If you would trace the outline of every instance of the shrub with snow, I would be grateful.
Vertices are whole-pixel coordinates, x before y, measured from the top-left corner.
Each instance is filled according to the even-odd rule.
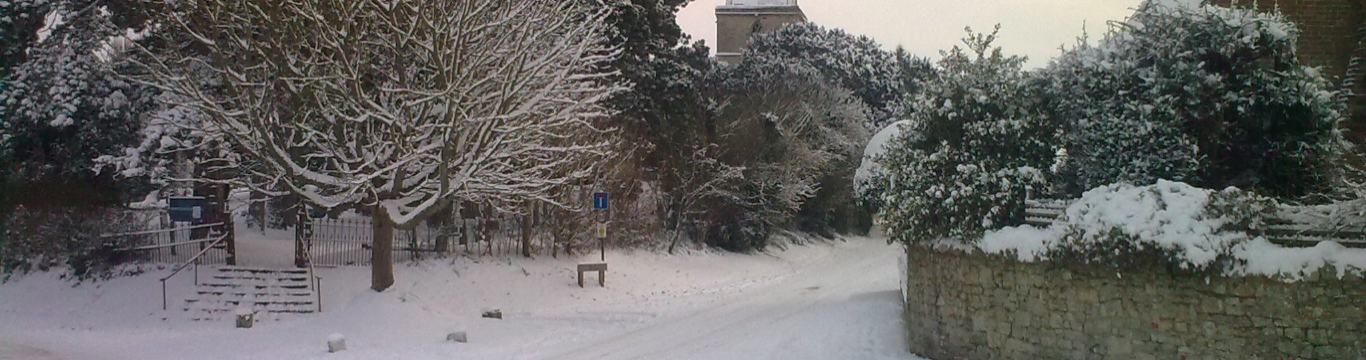
[[[1108,185],[1086,192],[1078,202],[1068,207],[1059,223],[1049,229],[1059,236],[1043,255],[1051,260],[1076,263],[1099,263],[1118,268],[1145,268],[1155,266],[1165,266],[1183,270],[1220,272],[1230,269],[1236,262],[1232,254],[1233,247],[1249,239],[1248,229],[1260,221],[1271,207],[1259,198],[1233,188],[1218,192],[1194,187],[1183,183],[1160,180],[1154,185],[1138,187],[1126,184]]]
[[[886,172],[881,182],[887,187],[882,196],[882,220],[893,239],[909,243],[927,242],[949,237],[976,238],[986,230],[1022,222],[1025,197],[1030,191],[1044,185],[1044,171],[1052,161],[1054,151],[1050,146],[1054,133],[1052,126],[1034,112],[1036,95],[1026,83],[1021,67],[1025,58],[1005,55],[991,45],[996,33],[973,35],[969,32],[966,49],[956,47],[945,54],[938,76],[924,84],[924,89],[913,103],[915,112],[909,114],[901,135],[892,138],[880,163]]]
[[[1051,226],[1041,229],[1030,226],[1011,227],[986,233],[979,244],[980,249],[988,253],[1013,254],[1021,261],[1048,261],[1067,266],[1098,266],[1125,271],[1163,269],[1176,273],[1212,276],[1243,275],[1260,275],[1294,280],[1332,265],[1340,275],[1366,269],[1366,249],[1348,249],[1334,242],[1325,241],[1312,248],[1288,248],[1273,244],[1259,235],[1264,223],[1278,207],[1274,200],[1234,188],[1217,191],[1197,188],[1184,183],[1160,180],[1156,184],[1145,186],[1117,184],[1090,190],[1066,209],[1063,216]]]
[[[60,202],[83,204],[115,202],[120,194],[119,187],[138,185],[134,183],[117,183],[109,176],[98,176],[94,170],[94,158],[120,150],[124,146],[137,140],[138,118],[150,105],[150,89],[123,81],[115,72],[124,64],[101,57],[96,51],[103,48],[109,35],[114,33],[113,27],[94,11],[77,11],[64,2],[53,11],[54,16],[68,19],[64,25],[43,28],[47,37],[26,49],[25,62],[18,64],[6,64],[0,88],[0,183],[10,181],[16,188],[0,188],[0,202],[6,195],[27,196],[28,200],[12,200],[17,202],[50,204]],[[20,186],[49,193],[46,199],[18,193],[16,189]],[[78,196],[61,196],[69,193],[82,194]]]
[[[92,208],[48,208],[30,209],[21,205],[10,211],[0,213],[0,279],[32,271],[65,270],[68,277],[76,281],[106,279],[114,276],[135,274],[139,270],[117,271],[119,265],[136,259],[136,254],[116,250],[131,246],[137,239],[133,237],[100,238],[100,234],[143,230],[136,225],[142,223],[131,218],[129,213],[116,209]]]
[[[1340,176],[1339,158],[1347,146],[1336,124],[1343,119],[1344,106],[1319,71],[1300,63],[1296,56],[1298,30],[1280,14],[1191,4],[1187,2],[1160,1],[1144,3],[1128,21],[1117,24],[1097,46],[1082,43],[1057,59],[1041,73],[1050,115],[1062,121],[1066,130],[1062,139],[1070,157],[1069,171],[1076,175],[1068,183],[1066,196],[1075,196],[1084,190],[1111,183],[1153,184],[1158,178],[1182,181],[1208,188],[1235,186],[1279,197],[1300,197],[1327,191]]]

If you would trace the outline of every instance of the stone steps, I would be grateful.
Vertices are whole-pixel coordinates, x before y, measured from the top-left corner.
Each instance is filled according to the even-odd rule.
[[[185,300],[183,309],[193,320],[218,320],[234,317],[238,309],[248,308],[255,313],[258,321],[268,317],[278,320],[281,315],[314,313],[317,309],[317,299],[306,269],[276,269],[233,267],[222,267],[214,270],[208,280],[198,285],[194,296]]]

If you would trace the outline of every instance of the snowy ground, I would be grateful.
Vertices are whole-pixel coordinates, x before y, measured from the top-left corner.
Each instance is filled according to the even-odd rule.
[[[368,267],[321,268],[324,313],[263,321],[251,329],[234,329],[230,318],[215,322],[194,322],[174,307],[192,290],[191,277],[179,277],[168,284],[172,310],[161,311],[159,278],[169,271],[156,269],[145,275],[74,287],[50,274],[30,275],[0,286],[0,359],[656,359],[916,359],[905,350],[896,265],[898,247],[886,245],[883,239],[855,238],[844,241],[792,247],[755,255],[703,253],[674,256],[641,252],[608,252],[607,288],[597,287],[595,275],[588,275],[588,288],[578,288],[572,268],[579,261],[597,261],[597,253],[574,259],[459,258],[399,265],[396,286],[381,294],[368,291]],[[327,354],[325,341],[332,332],[345,335],[349,351]],[[451,330],[469,331],[469,344],[443,341]],[[479,312],[490,307],[503,310],[504,320],[482,319]]]

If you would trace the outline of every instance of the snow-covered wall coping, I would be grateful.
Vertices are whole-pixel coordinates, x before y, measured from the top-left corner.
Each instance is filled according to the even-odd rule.
[[[1296,281],[1331,265],[1339,278],[1353,272],[1359,276],[1366,267],[1366,249],[1348,248],[1329,240],[1312,247],[1304,248],[1277,246],[1263,237],[1225,228],[1237,220],[1232,215],[1211,213],[1208,209],[1213,198],[1237,196],[1235,188],[1222,192],[1197,188],[1180,182],[1160,181],[1154,185],[1146,186],[1112,185],[1088,191],[1077,201],[1068,206],[1059,220],[1047,228],[1029,226],[1011,227],[989,232],[974,246],[989,254],[1014,253],[1018,260],[1028,262],[1048,260],[1049,251],[1063,249],[1101,248],[1105,242],[1130,241],[1138,248],[1155,247],[1173,251],[1181,268],[1203,268],[1211,266],[1222,257],[1236,260],[1222,275],[1271,277],[1286,281]],[[1122,234],[1128,238],[1115,239],[1115,233]]]

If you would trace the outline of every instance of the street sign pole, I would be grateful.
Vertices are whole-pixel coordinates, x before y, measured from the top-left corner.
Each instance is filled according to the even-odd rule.
[[[598,191],[593,194],[593,204],[595,211],[601,211],[599,216],[600,222],[597,232],[600,240],[600,254],[601,260],[605,262],[605,244],[607,240],[609,232],[607,228],[611,220],[611,212],[609,206],[609,194],[604,191]]]

